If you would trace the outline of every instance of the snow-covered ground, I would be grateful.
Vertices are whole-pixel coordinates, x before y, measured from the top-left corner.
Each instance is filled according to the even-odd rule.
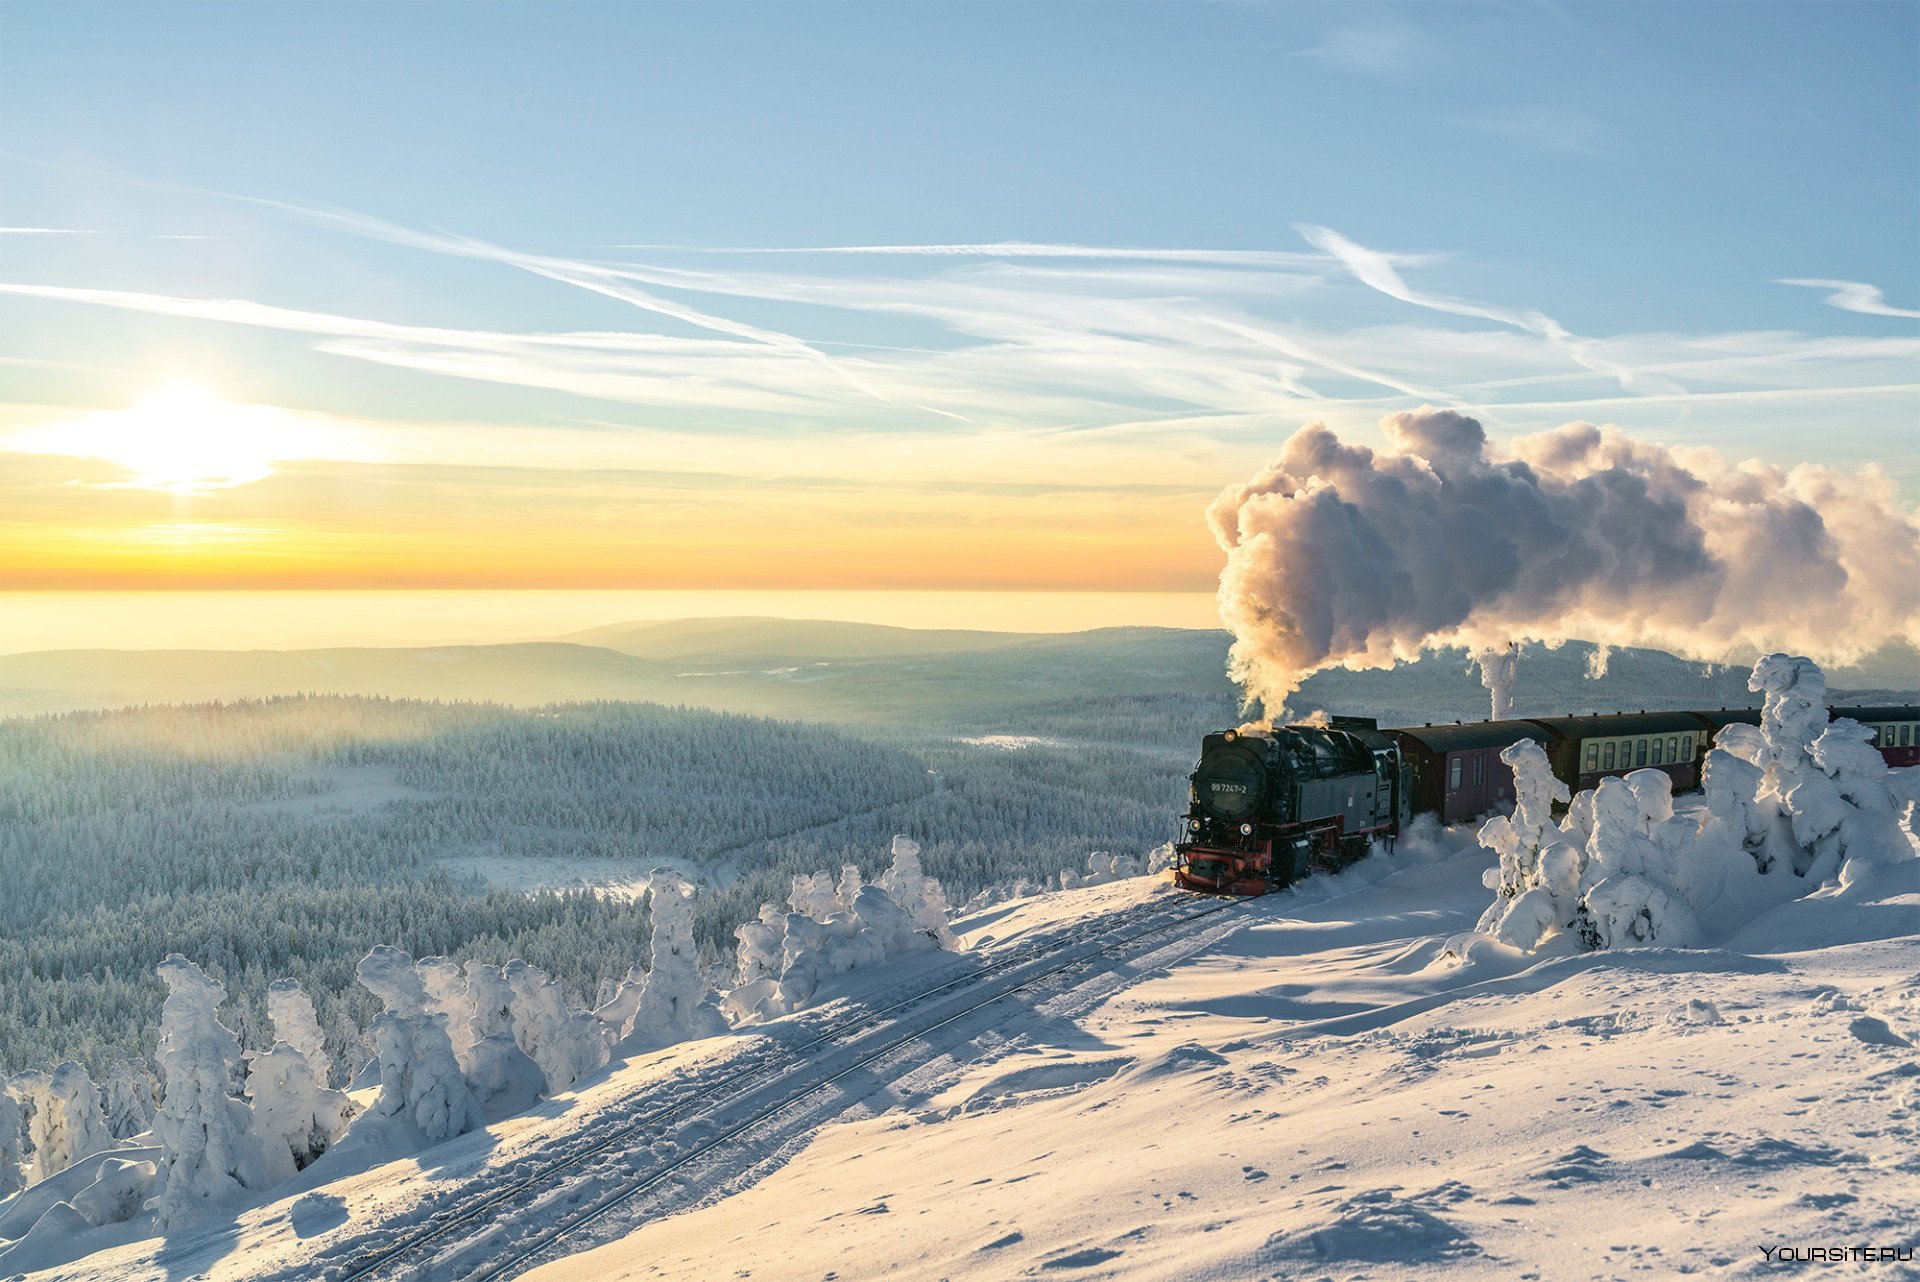
[[[921,954],[833,980],[832,1001],[788,1019],[630,1059],[523,1115],[394,1162],[375,1151],[335,1154],[261,1206],[160,1242],[137,1242],[46,1271],[46,1279],[301,1278],[336,1275],[340,1266],[633,1124],[641,1128],[479,1226],[460,1229],[414,1277],[468,1278],[515,1257],[579,1211],[678,1162],[673,1174],[613,1208],[532,1273],[543,1279],[1105,1278],[1486,1277],[1766,1276],[1810,1266],[1770,1262],[1763,1248],[1915,1248],[1920,1189],[1920,859],[1887,867],[1871,887],[1837,888],[1775,907],[1716,948],[1616,949],[1540,958],[1501,946],[1477,946],[1464,966],[1445,947],[1486,909],[1486,850],[1415,843],[1342,874],[1183,922],[1202,902],[1146,877],[1004,904],[955,924],[972,952]],[[805,1044],[917,991],[966,981],[809,1051]],[[1872,1264],[1870,1276],[1908,1276],[1912,1265]]]

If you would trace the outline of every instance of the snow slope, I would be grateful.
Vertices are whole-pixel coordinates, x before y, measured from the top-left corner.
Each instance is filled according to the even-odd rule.
[[[839,980],[838,1000],[790,1019],[621,1063],[534,1111],[397,1162],[374,1152],[333,1155],[271,1204],[160,1243],[132,1243],[35,1276],[102,1279],[324,1277],[463,1208],[628,1123],[640,1129],[481,1222],[450,1232],[402,1276],[476,1279],[517,1260],[578,1213],[651,1178],[653,1183],[534,1261],[537,1278],[904,1278],[1599,1277],[1775,1273],[1762,1247],[1914,1247],[1920,1190],[1920,860],[1905,861],[1864,896],[1829,893],[1781,905],[1720,948],[1615,950],[1538,960],[1508,948],[1478,948],[1464,967],[1443,950],[1486,906],[1484,850],[1404,849],[1346,873],[1182,923],[1198,902],[1145,878],[1001,905],[960,924],[975,952],[925,955]],[[941,982],[953,987],[824,1047],[806,1043]]]
[[[1819,899],[1788,904],[1744,935],[1748,950],[1631,950],[1453,969],[1440,956],[1444,940],[1485,906],[1478,855],[1404,867],[1376,885],[1325,887],[1255,902],[1220,942],[1169,971],[1139,975],[1092,1010],[1036,1008],[965,1047],[943,1047],[912,1080],[881,1086],[754,1186],[535,1273],[544,1282],[625,1278],[1103,1277],[1184,1278],[1461,1276],[1567,1278],[1769,1273],[1762,1246],[1917,1246],[1920,1163],[1914,1132],[1920,1087],[1920,862],[1881,903],[1812,929],[1833,943],[1805,949],[1801,928],[1825,912]]]

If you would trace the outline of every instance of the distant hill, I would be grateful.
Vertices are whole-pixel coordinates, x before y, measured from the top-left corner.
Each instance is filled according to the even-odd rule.
[[[736,618],[614,625],[558,641],[499,645],[251,651],[70,650],[0,656],[0,714],[312,693],[498,702],[526,706],[565,701],[640,700],[941,736],[1031,735],[1069,740],[1185,747],[1200,733],[1238,719],[1238,692],[1224,676],[1228,634],[1217,631],[1137,627],[1054,634],[909,629],[825,621]],[[1515,693],[1516,715],[1753,705],[1744,667],[1707,666],[1653,650],[1615,649],[1605,678],[1586,676],[1595,647],[1575,641],[1553,651],[1533,646],[1522,661]],[[1489,698],[1461,652],[1442,652],[1385,672],[1326,671],[1309,680],[1295,700],[1295,708],[1374,716],[1386,725],[1485,719]],[[1908,698],[1920,679],[1870,681],[1873,702]],[[1900,677],[1896,661],[1861,671]],[[1846,691],[1845,670],[1835,673],[1835,691]]]
[[[756,617],[690,619],[608,625],[556,638],[562,641],[607,648],[636,657],[660,662],[743,663],[766,665],[939,655],[1017,646],[1034,642],[1038,634],[944,629],[914,629],[862,623]]]

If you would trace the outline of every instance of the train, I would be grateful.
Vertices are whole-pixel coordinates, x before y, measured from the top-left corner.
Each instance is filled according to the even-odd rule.
[[[1696,711],[1630,712],[1380,729],[1374,719],[1339,715],[1310,724],[1224,730],[1206,735],[1193,773],[1182,839],[1175,844],[1174,881],[1188,890],[1249,896],[1284,887],[1311,873],[1336,870],[1363,856],[1376,840],[1389,846],[1415,817],[1430,814],[1446,825],[1462,823],[1512,807],[1515,780],[1498,753],[1523,738],[1541,743],[1556,776],[1573,792],[1593,789],[1602,779],[1649,767],[1666,772],[1679,793],[1698,789],[1704,757],[1721,729],[1733,723],[1760,724],[1759,708]],[[1831,716],[1861,722],[1891,768],[1920,765],[1920,706],[1834,707]]]

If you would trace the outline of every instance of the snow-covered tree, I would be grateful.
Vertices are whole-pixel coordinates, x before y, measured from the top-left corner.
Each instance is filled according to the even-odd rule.
[[[790,910],[817,920],[825,920],[841,909],[837,887],[828,872],[814,872],[793,875],[789,900]]]
[[[240,1046],[233,1034],[216,1016],[226,988],[179,954],[172,954],[156,969],[169,991],[163,1007],[158,1054],[165,1089],[153,1131],[162,1151],[161,1176],[163,1183],[155,1209],[159,1225],[166,1230],[206,1213],[253,1184],[248,1141],[251,1117],[245,1104],[229,1095],[229,1085],[240,1057]]]
[[[511,1009],[514,1034],[519,1045],[541,1069],[549,1094],[558,1094],[571,1088],[578,1079],[607,1063],[611,1052],[593,1014],[568,1008],[563,990],[538,968],[517,959],[507,964],[504,974],[513,994]]]
[[[650,873],[651,962],[631,1020],[622,1032],[622,1047],[632,1050],[714,1035],[727,1027],[700,961],[693,930],[692,888],[671,868],[659,868]],[[853,886],[858,887],[857,869],[853,871]],[[843,874],[842,888],[848,884]]]
[[[98,1090],[82,1065],[70,1060],[55,1068],[38,1100],[31,1131],[35,1162],[33,1179],[36,1183],[60,1172],[87,1156],[115,1146],[101,1109]]]
[[[332,1059],[325,1046],[325,1036],[318,1020],[313,1003],[297,980],[283,977],[269,985],[267,1007],[276,1040],[285,1042],[305,1058],[319,1086],[324,1087],[331,1085]]]
[[[1553,775],[1550,761],[1538,743],[1525,738],[1502,750],[1501,759],[1513,769],[1517,804],[1511,816],[1497,816],[1481,826],[1479,843],[1499,856],[1498,868],[1488,873],[1489,887],[1498,894],[1477,927],[1502,942],[1532,949],[1546,932],[1569,925],[1575,916],[1587,862],[1583,839],[1575,845],[1553,821],[1552,805],[1569,799],[1569,789]]]
[[[151,1127],[155,1112],[157,1082],[145,1066],[127,1061],[119,1061],[112,1066],[102,1087],[105,1100],[104,1109],[108,1130],[116,1139],[125,1140],[143,1133]]]
[[[395,1118],[413,1126],[429,1141],[443,1140],[479,1127],[484,1119],[455,1054],[442,1015],[428,1011],[430,1000],[410,955],[398,948],[378,945],[365,956],[355,970],[360,982],[386,1005],[373,1027],[380,1069],[380,1093],[366,1117]]]
[[[547,1092],[547,1080],[538,1064],[517,1044],[512,1009],[515,995],[502,967],[470,960],[465,967],[467,985],[466,1002],[473,1015],[466,1049],[460,1058],[468,1081],[489,1120],[495,1120],[527,1109]]]
[[[0,1081],[0,1200],[3,1200],[24,1186],[27,1176],[25,1117],[17,1099],[4,1083]]]
[[[955,943],[949,924],[949,910],[943,889],[938,880],[926,876],[920,861],[921,848],[918,843],[903,835],[893,837],[891,867],[876,882],[905,913],[916,929],[927,932],[943,949]]]
[[[250,1055],[246,1093],[253,1111],[253,1130],[269,1170],[279,1179],[307,1166],[343,1135],[355,1109],[346,1095],[325,1085],[327,1060],[312,1004],[295,982],[282,979],[269,988],[269,1012],[276,1040],[270,1050]]]
[[[764,979],[778,980],[786,918],[772,903],[763,903],[755,920],[743,923],[735,928],[734,933],[738,942],[736,954],[736,987],[744,988]]]

